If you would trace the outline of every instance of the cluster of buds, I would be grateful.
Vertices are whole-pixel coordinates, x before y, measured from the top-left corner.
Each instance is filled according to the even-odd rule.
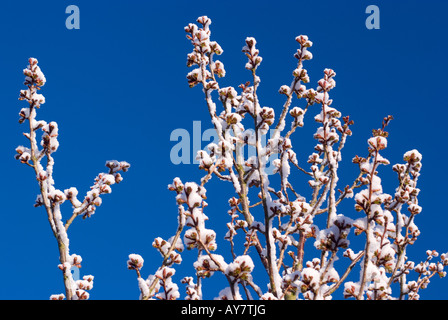
[[[212,68],[214,74],[221,78],[225,76],[226,72],[224,68],[224,66],[222,62],[218,60],[217,60],[211,64],[211,68]]]
[[[123,179],[120,171],[126,172],[129,168],[130,164],[124,161],[119,162],[119,161],[114,160],[112,161],[107,161],[105,166],[109,168],[109,173],[100,173],[94,180],[94,184],[86,194],[86,195],[82,203],[77,199],[78,191],[75,187],[64,190],[65,195],[67,200],[70,200],[74,209],[74,215],[79,215],[83,214],[83,218],[91,217],[95,212],[97,207],[99,207],[102,203],[102,199],[100,196],[104,194],[110,194],[112,191],[111,187],[113,184],[120,183]]]
[[[296,199],[288,204],[285,211],[286,215],[290,216],[291,220],[291,224],[288,224],[287,227],[280,227],[280,230],[292,233],[301,232],[306,237],[315,237],[314,233],[315,229],[313,223],[314,216],[312,213],[312,207],[303,199]]]
[[[211,276],[217,271],[223,270],[224,266],[228,265],[224,262],[224,261],[222,257],[218,255],[213,254],[211,255],[202,255],[195,261],[193,265],[195,269],[198,276],[203,278],[207,278]]]
[[[91,275],[86,275],[88,276],[83,276],[83,280],[78,280],[75,282],[77,287],[75,291],[75,296],[77,300],[85,300],[89,299],[90,295],[88,291],[92,289],[93,287],[93,281],[94,277]]]
[[[147,299],[151,299],[159,291],[160,287],[159,279],[155,275],[150,275],[146,281],[141,276],[141,270],[144,263],[144,259],[140,255],[136,254],[129,254],[127,264],[127,268],[130,270],[135,270],[137,274],[138,285],[140,290],[140,300]]]
[[[175,269],[167,267],[164,267],[158,271],[155,275],[156,278],[159,279],[161,288],[163,288],[163,291],[156,294],[156,298],[162,300],[175,300],[179,298],[180,294],[178,290],[178,286],[172,281],[172,277],[175,273]]]
[[[342,215],[338,215],[336,219],[333,221],[333,225],[326,229],[322,230],[318,233],[317,238],[314,245],[319,250],[332,251],[336,251],[340,248],[348,248],[349,242],[347,239],[350,230],[352,226],[352,220]]]
[[[36,90],[40,90],[40,87],[44,86],[46,82],[46,78],[38,65],[38,60],[34,58],[28,58],[29,65],[22,71],[25,76],[25,80],[24,84],[30,89],[26,90],[21,90],[19,100],[27,100],[30,104],[30,106],[38,108],[41,104],[45,103],[45,98],[41,95],[36,93]]]
[[[249,61],[246,63],[245,68],[249,70],[253,70],[255,71],[261,63],[262,62],[262,58],[263,57],[259,56],[259,51],[256,47],[256,42],[255,38],[251,37],[247,37],[245,41],[246,45],[244,46],[242,50],[248,58]]]
[[[249,255],[243,255],[235,258],[233,262],[229,263],[225,271],[225,274],[228,275],[233,282],[238,281],[247,281],[252,279],[251,273],[254,268],[254,263]]]
[[[295,39],[300,45],[300,49],[297,49],[297,51],[294,56],[298,59],[309,60],[311,60],[313,56],[309,51],[308,48],[309,48],[313,45],[312,41],[309,40],[308,36],[304,35],[300,35],[295,38]]]
[[[302,284],[300,280],[301,276],[301,272],[297,271],[285,270],[285,273],[282,278],[282,282],[281,289],[282,287],[282,292],[284,292],[285,297],[283,297],[287,300],[292,300],[296,299],[298,293],[301,289],[300,290],[301,284]]]
[[[65,295],[63,294],[54,294],[50,296],[50,300],[63,300],[65,299]]]
[[[77,300],[85,300],[89,299],[90,295],[88,291],[93,288],[93,282],[94,276],[90,275],[83,276],[83,280],[73,280],[71,271],[73,267],[81,268],[81,264],[82,260],[81,256],[74,254],[67,256],[67,262],[58,265],[58,267],[63,273],[64,278],[67,278],[71,284],[71,288],[73,291],[73,295],[70,299]],[[51,295],[49,300],[61,300],[65,299],[65,295],[61,294],[57,295]]]
[[[403,290],[402,295],[408,295],[410,300],[418,300],[420,297],[419,293],[420,289],[426,289],[430,282],[430,280],[433,276],[437,275],[441,278],[446,277],[446,271],[444,271],[445,267],[448,266],[448,254],[445,253],[440,255],[440,261],[434,262],[429,262],[434,258],[439,257],[439,253],[435,250],[427,250],[427,259],[423,261],[416,265],[412,262],[407,262],[400,271],[403,274],[408,274],[412,270],[419,275],[418,276],[417,280],[412,280],[407,282],[403,284]],[[398,277],[395,281],[399,281]]]
[[[211,23],[211,19],[206,16],[202,16],[197,19],[197,22],[201,24],[203,28],[199,28],[194,24],[190,24],[183,29],[190,34],[186,37],[191,40],[193,45],[198,52],[203,53],[210,53],[211,49],[209,41],[210,35],[210,31],[209,27]]]
[[[226,287],[219,292],[218,300],[226,300],[224,301],[231,300],[242,300],[242,298],[238,290],[235,293],[235,290],[232,291],[231,287]],[[236,287],[234,288],[238,289],[238,287]]]
[[[144,261],[144,260],[140,255],[136,254],[130,254],[128,258],[127,264],[127,268],[130,270],[139,270],[143,267]]]
[[[216,250],[217,246],[216,241],[216,234],[213,230],[205,228],[205,221],[209,219],[203,212],[203,210],[208,204],[203,200],[206,199],[206,189],[203,187],[191,182],[183,183],[177,178],[168,186],[169,190],[176,191],[177,195],[176,198],[178,205],[186,204],[188,209],[183,211],[184,217],[186,220],[186,225],[190,227],[184,234],[184,241],[188,250],[196,247],[200,249],[206,249],[212,251]]]
[[[219,98],[223,105],[227,113],[230,113],[232,108],[236,108],[239,104],[241,99],[241,96],[239,96],[234,88],[229,86],[230,87],[226,87],[219,89]]]
[[[286,86],[282,86],[279,93],[289,95],[293,92],[295,93],[298,99],[304,97],[310,100],[308,104],[312,104],[316,93],[313,89],[307,90],[304,84],[309,83],[310,79],[307,70],[303,66],[303,61],[307,60],[311,60],[313,56],[309,50],[312,45],[312,43],[306,35],[301,35],[296,37],[296,41],[299,43],[300,47],[294,55],[298,62],[297,68],[293,72],[294,81],[290,87]]]
[[[317,93],[314,97],[315,103],[322,104],[321,113],[314,118],[316,122],[323,124],[318,129],[317,131],[313,137],[323,145],[323,149],[330,147],[339,141],[340,141],[340,137],[336,131],[343,132],[342,125],[340,120],[341,114],[337,109],[330,107],[333,101],[329,97],[329,91],[336,86],[334,78],[336,74],[332,69],[324,69],[324,78],[318,81],[318,86],[316,90]],[[328,149],[324,151],[330,153]]]
[[[181,283],[186,284],[186,293],[187,295],[185,299],[188,300],[200,300],[199,289],[198,285],[194,283],[193,278],[194,277],[184,277],[181,281]]]
[[[198,209],[194,209],[191,213],[186,211],[187,221],[187,226],[192,227],[186,231],[184,237],[184,241],[188,249],[197,248],[201,249],[205,248],[210,251],[215,251],[217,248],[216,238],[216,234],[214,230],[204,228],[204,221],[209,219]]]
[[[206,198],[206,189],[202,186],[197,185],[196,183],[188,182],[184,184],[182,182],[179,178],[175,178],[172,184],[169,185],[168,188],[170,191],[175,191],[177,194],[176,198],[177,204],[186,204],[189,209],[200,207],[203,203]]]
[[[45,153],[46,152],[51,153],[55,152],[58,148],[59,147],[59,143],[57,139],[58,135],[58,126],[56,122],[53,121],[48,124],[42,127],[42,131],[44,132],[42,136],[41,146],[43,147]]]
[[[212,63],[212,57],[214,54],[221,55],[223,52],[222,48],[215,42],[210,40],[210,31],[209,26],[212,22],[208,17],[204,16],[197,19],[197,22],[201,24],[201,29],[196,25],[191,23],[187,26],[184,29],[187,34],[187,38],[192,42],[194,48],[192,53],[188,54],[187,65],[189,67],[197,65],[199,67],[192,71],[186,76],[190,87],[193,87],[200,83],[205,83],[206,80],[212,80],[209,84],[210,88],[216,89],[214,78],[215,73],[218,77],[224,77],[225,73],[224,64],[218,60]],[[205,70],[205,66],[210,65],[212,72]]]
[[[294,287],[297,287],[300,291],[305,299],[310,300],[321,299],[325,298],[322,293],[327,286],[326,284],[330,282],[335,282],[340,278],[335,270],[336,269],[331,268],[330,272],[326,269],[321,269],[321,260],[317,258],[312,259],[314,260],[306,262],[306,268],[303,269],[300,274],[300,280],[296,279],[294,283]],[[323,275],[324,270],[328,271]]]
[[[196,158],[197,161],[199,161],[199,168],[208,172],[209,172],[211,168],[215,162],[215,159],[208,153],[202,150],[201,150],[199,151],[198,152]]]
[[[81,268],[82,257],[81,256],[76,254],[73,254],[67,257],[69,258],[67,260],[69,264],[73,267]]]
[[[231,217],[231,221],[227,223],[228,232],[226,234],[224,238],[230,242],[233,249],[234,244],[233,239],[237,234],[237,232],[240,228],[245,233],[247,233],[247,230],[249,226],[246,220],[238,219],[239,217],[238,213],[237,213],[239,209],[240,199],[238,199],[234,197],[233,197],[228,201],[231,209],[227,212]]]
[[[207,146],[208,152],[202,150],[198,150],[196,158],[199,162],[199,168],[204,170],[210,173],[220,173],[225,172],[227,168],[231,168],[232,164],[229,148],[222,141],[217,144],[211,143]],[[222,179],[227,179],[222,175],[218,175]]]
[[[261,134],[265,135],[268,131],[270,126],[274,123],[275,115],[274,109],[273,109],[269,107],[262,107],[260,111],[257,116],[258,117],[257,122],[258,128],[255,129],[259,129],[261,133]]]
[[[46,79],[43,73],[38,65],[38,60],[34,58],[31,58],[28,60],[29,64],[26,69],[23,70],[23,74],[25,75],[25,80],[24,84],[29,88],[26,90],[20,90],[19,100],[24,100],[29,103],[29,107],[22,108],[19,114],[20,116],[19,123],[23,123],[27,119],[31,119],[33,123],[33,127],[37,125],[34,119],[36,114],[35,109],[40,107],[41,105],[45,103],[45,98],[42,94],[38,94],[37,91],[41,89],[41,87],[45,85]]]
[[[242,84],[238,87],[242,90],[240,97],[239,95],[237,98],[238,105],[235,106],[236,112],[237,112],[242,115],[246,113],[248,113],[253,116],[255,115],[254,100],[254,87],[250,85],[249,81],[248,83]],[[236,89],[231,88],[234,90]]]
[[[302,108],[296,107],[295,107],[291,109],[290,114],[294,119],[292,126],[294,127],[298,126],[299,127],[303,127],[304,123],[303,121],[305,112]]]
[[[29,164],[29,162],[31,159],[31,151],[30,149],[23,146],[20,146],[16,148],[16,152],[15,159],[20,161],[21,163],[25,163]]]
[[[115,182],[118,183],[122,181],[122,178],[119,172],[119,171],[126,172],[129,170],[130,166],[129,162],[123,161],[111,160],[106,162],[106,167],[110,168],[109,169],[109,174],[113,174],[115,179]]]
[[[29,64],[26,69],[23,70],[23,74],[26,76],[24,84],[27,86],[32,86],[34,85],[40,87],[45,85],[46,81],[46,79],[43,73],[38,65],[38,60],[34,58],[29,58],[29,61],[28,59]]]
[[[175,244],[173,245],[174,237],[172,237],[167,241],[159,237],[157,237],[153,242],[152,246],[158,250],[161,254],[164,259],[168,258],[166,265],[169,266],[173,264],[173,263],[180,264],[182,261],[181,255],[179,253],[183,251],[184,247],[182,241],[178,238]],[[172,246],[174,248],[171,250],[170,250]],[[180,252],[178,253],[174,251]]]

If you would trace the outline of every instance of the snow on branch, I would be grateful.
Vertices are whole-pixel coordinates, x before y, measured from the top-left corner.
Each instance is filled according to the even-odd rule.
[[[220,273],[227,279],[229,286],[219,291],[218,299],[279,299],[330,299],[337,289],[347,298],[361,299],[418,299],[420,290],[425,289],[434,275],[445,277],[444,267],[448,264],[447,254],[441,254],[439,262],[429,262],[440,255],[436,251],[428,250],[426,260],[418,264],[414,263],[407,254],[408,247],[414,244],[420,234],[414,220],[424,211],[418,202],[419,190],[417,184],[422,166],[422,156],[416,149],[404,153],[404,163],[391,167],[398,174],[398,186],[393,194],[385,194],[379,172],[379,166],[387,166],[391,163],[384,156],[388,143],[387,127],[393,117],[385,117],[381,129],[374,130],[367,142],[366,157],[354,156],[352,165],[359,173],[356,179],[340,190],[341,181],[338,172],[347,138],[351,136],[354,121],[334,107],[330,93],[336,86],[336,71],[326,68],[313,89],[305,63],[314,57],[310,50],[313,44],[304,34],[296,37],[298,48],[294,55],[297,65],[293,71],[291,85],[280,85],[279,93],[286,99],[282,107],[263,106],[258,95],[260,79],[256,72],[263,60],[255,38],[247,36],[242,51],[248,59],[245,68],[250,71],[250,79],[237,87],[221,87],[217,79],[228,76],[223,62],[214,58],[224,53],[221,46],[211,39],[211,19],[204,15],[184,28],[193,49],[187,56],[187,66],[193,68],[186,76],[189,87],[201,86],[210,118],[219,139],[218,143],[212,143],[198,153],[199,169],[206,171],[200,185],[175,178],[168,190],[175,191],[178,208],[178,228],[176,234],[167,241],[157,237],[153,245],[162,255],[163,261],[157,272],[142,281],[139,269],[137,273],[142,299],[173,299],[178,297],[178,287],[171,282],[175,271],[171,266],[182,263],[179,255],[183,247],[198,250],[198,257],[193,266],[194,276],[183,278],[181,282],[186,285],[186,299],[202,299],[204,279]],[[216,231],[206,228],[206,191],[204,186],[215,176],[223,182],[230,182],[236,192],[230,196],[226,240],[230,242],[232,261],[225,261],[223,256],[215,253],[218,249]],[[304,125],[309,112],[316,114],[313,119],[317,126],[313,137],[316,143],[313,150],[295,149],[293,134]],[[265,269],[268,284],[257,285],[252,272],[254,268]],[[338,212],[338,206],[350,199],[355,202],[353,213]],[[256,155],[246,158],[242,149],[249,146],[256,149]],[[296,185],[297,175],[305,175],[309,185]],[[262,145],[262,139],[271,128],[275,131],[266,145]],[[351,244],[358,241],[364,248],[356,253],[351,248]],[[274,173],[267,173],[267,162],[274,163]],[[255,190],[258,198],[249,200],[249,189]],[[315,224],[318,215],[325,215],[324,223]],[[346,281],[349,275],[356,278],[359,273],[359,281]],[[314,246],[304,246],[310,240]],[[412,270],[416,277],[410,278]]]
[[[74,280],[71,271],[73,267],[81,268],[82,257],[78,255],[69,253],[69,239],[67,230],[75,218],[80,214],[85,218],[91,216],[102,202],[102,195],[111,193],[111,186],[122,181],[121,172],[126,172],[130,166],[127,162],[109,161],[105,163],[109,169],[109,173],[101,173],[96,177],[93,185],[82,202],[77,199],[78,190],[73,187],[64,190],[56,189],[53,177],[54,163],[53,153],[57,151],[59,146],[59,129],[57,123],[53,121],[48,123],[42,120],[36,120],[37,111],[45,102],[45,97],[37,92],[45,85],[46,79],[38,64],[38,60],[30,57],[28,66],[24,70],[26,90],[21,90],[19,99],[28,102],[28,106],[21,109],[19,123],[29,122],[29,131],[23,134],[29,140],[29,147],[21,146],[17,147],[15,158],[33,169],[39,186],[40,191],[36,199],[35,207],[44,207],[52,230],[58,245],[60,263],[58,267],[63,274],[65,294],[51,295],[49,299],[56,300],[64,299],[71,300],[84,300],[89,298],[88,290],[93,288],[93,276],[84,276],[82,280]],[[61,206],[65,201],[70,201],[73,209],[72,215],[64,225]],[[41,137],[39,145],[38,138],[39,133]],[[42,162],[46,157],[46,163]]]

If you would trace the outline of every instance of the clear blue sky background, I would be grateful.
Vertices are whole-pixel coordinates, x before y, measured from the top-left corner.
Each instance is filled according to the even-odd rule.
[[[121,184],[114,186],[112,194],[103,197],[103,204],[92,218],[85,220],[77,219],[69,230],[71,252],[83,256],[81,273],[96,276],[91,299],[137,299],[139,294],[135,274],[126,268],[127,254],[139,252],[145,259],[144,276],[154,272],[162,259],[150,245],[156,236],[167,238],[175,233],[177,212],[173,194],[166,188],[176,175],[184,181],[198,181],[202,174],[195,165],[172,165],[169,152],[176,142],[169,141],[173,129],[183,128],[192,133],[193,121],[202,121],[203,130],[211,128],[200,88],[189,89],[186,80],[186,54],[192,50],[182,28],[203,14],[212,18],[212,38],[220,43],[225,53],[220,57],[228,74],[221,84],[237,86],[250,79],[241,49],[247,36],[256,37],[263,61],[260,68],[262,104],[280,110],[284,98],[276,92],[282,84],[289,84],[296,61],[293,56],[298,44],[293,39],[300,34],[307,34],[314,43],[312,50],[315,58],[306,64],[313,84],[321,78],[323,69],[329,67],[335,69],[337,86],[332,92],[335,107],[355,121],[354,136],[348,140],[340,177],[341,187],[351,183],[357,172],[351,160],[354,155],[366,156],[371,129],[378,128],[384,116],[392,114],[395,118],[390,127],[389,148],[382,154],[394,164],[402,161],[403,153],[416,147],[423,155],[423,169],[420,181],[422,213],[415,221],[423,234],[408,253],[417,262],[425,258],[427,248],[447,252],[446,230],[448,221],[446,205],[446,119],[448,115],[446,98],[447,2],[442,0],[422,1],[261,1],[246,3],[242,1],[178,1],[170,2],[140,1],[19,1],[2,2],[0,13],[0,78],[2,134],[0,141],[1,182],[0,187],[0,299],[48,299],[50,294],[63,292],[57,247],[43,209],[33,207],[38,189],[32,170],[14,159],[16,146],[28,143],[22,135],[27,126],[18,124],[18,111],[27,104],[17,100],[20,89],[24,89],[22,71],[29,57],[36,57],[48,81],[42,91],[47,101],[38,112],[38,119],[58,122],[60,149],[54,154],[56,187],[63,190],[73,186],[78,188],[80,201],[98,173],[105,170],[104,161],[113,159],[129,161],[132,166]],[[208,227],[217,229],[220,253],[228,256],[228,244],[223,239],[231,186],[214,179],[208,186]],[[316,110],[310,110],[303,129],[296,134],[295,147],[300,163],[304,164],[314,145],[312,134],[316,128],[312,118]],[[448,299],[447,279],[434,279],[428,289],[421,292],[422,299]],[[366,6],[377,4],[381,11],[380,31],[365,28]],[[65,8],[71,4],[79,5],[81,22],[80,30],[67,30]],[[191,264],[197,252],[186,252],[176,279],[194,274]],[[389,166],[381,168],[385,191],[394,194],[396,176]],[[350,201],[344,213],[351,217],[358,217]],[[63,206],[66,219],[71,212],[70,203]],[[215,287],[206,298],[214,298],[220,291]],[[186,294],[181,284],[181,298]]]

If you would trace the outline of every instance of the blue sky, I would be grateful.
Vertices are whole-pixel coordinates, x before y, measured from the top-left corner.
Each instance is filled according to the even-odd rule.
[[[103,203],[91,219],[76,220],[69,230],[71,252],[83,256],[82,275],[91,274],[96,277],[91,299],[137,299],[139,294],[135,274],[125,268],[128,253],[140,253],[145,260],[144,277],[154,272],[162,259],[151,244],[156,236],[167,238],[175,233],[177,212],[173,194],[166,189],[176,175],[184,181],[199,181],[202,174],[195,165],[174,165],[170,160],[170,150],[176,143],[169,140],[172,130],[183,128],[192,133],[193,121],[201,121],[203,130],[211,128],[201,90],[187,86],[186,55],[192,50],[182,28],[203,14],[212,18],[212,37],[225,49],[221,58],[228,74],[220,86],[237,85],[250,79],[241,49],[247,36],[256,37],[263,61],[259,69],[261,103],[279,111],[284,99],[277,91],[282,84],[289,84],[296,60],[292,57],[297,48],[295,36],[306,33],[314,43],[311,51],[315,58],[306,64],[312,83],[317,83],[325,67],[336,70],[336,88],[331,92],[335,107],[354,120],[353,133],[345,149],[340,179],[342,188],[358,174],[351,160],[354,155],[366,156],[371,130],[380,127],[383,117],[392,114],[395,119],[390,126],[389,148],[382,154],[394,164],[401,162],[403,153],[415,148],[423,154],[423,168],[420,180],[422,214],[415,220],[422,233],[416,244],[409,249],[409,256],[417,262],[426,258],[425,251],[430,248],[447,253],[446,228],[448,222],[445,191],[446,125],[444,117],[448,116],[445,89],[447,37],[446,15],[448,3],[442,0],[422,1],[260,1],[248,4],[240,1],[174,2],[132,1],[18,1],[2,3],[0,14],[0,53],[3,138],[0,142],[0,165],[2,169],[0,224],[0,299],[48,299],[50,294],[63,292],[56,244],[43,209],[33,207],[38,189],[32,170],[14,159],[15,148],[27,142],[22,135],[27,126],[18,124],[18,113],[25,103],[17,100],[20,90],[24,88],[22,71],[29,57],[36,57],[48,81],[42,91],[47,101],[38,112],[38,119],[58,122],[60,148],[54,155],[56,188],[77,187],[81,200],[98,173],[105,170],[105,160],[127,160],[132,166],[120,185],[115,185],[111,195],[103,197]],[[217,230],[219,247],[225,251],[229,247],[224,240],[230,185],[214,180],[208,186],[208,227]],[[316,128],[310,113],[305,120],[305,127],[296,134],[295,146],[299,161],[305,162],[314,145],[312,134]],[[447,279],[434,279],[428,289],[421,292],[422,299],[448,299]],[[367,30],[365,8],[371,4],[379,5],[381,15],[380,30]],[[77,4],[80,14],[80,30],[67,30],[65,7]],[[396,177],[389,165],[380,169],[386,193],[394,193]],[[191,265],[196,253],[186,251],[177,279],[194,273]],[[355,217],[352,203],[348,203],[345,215]],[[71,212],[67,202],[62,208],[66,218]]]

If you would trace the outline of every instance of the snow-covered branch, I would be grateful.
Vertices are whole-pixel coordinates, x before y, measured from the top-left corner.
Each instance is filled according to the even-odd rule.
[[[127,162],[109,161],[105,164],[109,169],[109,173],[100,173],[96,179],[94,184],[82,203],[77,198],[78,190],[72,187],[63,191],[55,187],[55,182],[53,178],[54,162],[53,153],[57,151],[59,144],[58,138],[59,132],[57,123],[53,121],[49,123],[42,120],[36,120],[37,111],[45,102],[45,97],[37,92],[45,85],[46,79],[35,58],[30,58],[28,67],[24,70],[26,90],[21,90],[19,100],[24,100],[28,102],[28,107],[21,108],[19,123],[29,122],[29,132],[23,133],[30,143],[29,147],[21,146],[16,148],[16,159],[34,169],[40,192],[36,200],[35,207],[44,206],[49,223],[58,245],[60,263],[58,267],[62,271],[65,289],[65,294],[53,295],[49,298],[58,300],[65,298],[69,300],[89,299],[88,291],[93,287],[93,276],[84,276],[83,280],[74,280],[71,271],[73,267],[80,268],[82,259],[79,255],[70,254],[67,230],[77,215],[90,218],[102,201],[100,196],[111,192],[111,185],[118,183],[123,179],[119,171],[126,172],[130,166]],[[67,200],[71,201],[73,208],[73,214],[64,225],[61,209],[61,205]],[[37,136],[41,132],[40,148],[37,141]],[[46,157],[46,163],[42,162]]]
[[[242,299],[241,287],[249,300],[255,295],[262,299],[330,299],[338,289],[343,288],[343,296],[358,299],[417,299],[419,290],[426,288],[433,275],[445,276],[444,268],[448,263],[447,255],[442,253],[440,262],[430,263],[431,259],[440,256],[436,251],[427,250],[428,258],[419,264],[413,263],[407,255],[407,248],[416,241],[420,233],[414,220],[423,210],[418,204],[417,180],[420,174],[422,155],[415,149],[404,154],[404,164],[395,164],[392,169],[398,174],[398,185],[394,195],[384,194],[379,173],[379,165],[389,166],[389,161],[382,155],[387,146],[387,127],[392,119],[391,115],[383,119],[383,124],[368,140],[367,157],[354,156],[352,163],[360,169],[357,178],[340,190],[338,170],[342,160],[342,153],[354,121],[333,107],[329,92],[336,87],[334,70],[327,68],[315,88],[309,87],[310,79],[304,63],[314,57],[310,50],[313,44],[304,34],[295,38],[299,46],[294,56],[297,60],[291,85],[282,85],[278,92],[286,98],[276,122],[276,108],[264,106],[259,99],[260,79],[256,72],[262,61],[255,37],[246,38],[242,51],[248,59],[245,68],[251,72],[250,81],[236,87],[221,87],[217,79],[227,76],[223,61],[213,59],[224,52],[221,46],[211,39],[211,19],[205,16],[197,18],[198,25],[191,23],[184,28],[194,50],[187,56],[187,66],[194,69],[186,75],[189,87],[202,86],[209,115],[219,140],[198,152],[199,169],[207,172],[199,185],[193,182],[182,183],[177,177],[168,188],[177,193],[176,200],[179,207],[179,226],[174,237],[167,241],[157,238],[154,245],[161,253],[164,259],[160,268],[146,280],[147,286],[142,291],[142,298],[174,299],[178,288],[171,283],[174,269],[167,270],[174,262],[181,263],[181,258],[172,256],[174,251],[183,247],[180,234],[184,233],[183,244],[189,249],[198,249],[198,258],[194,265],[196,284],[193,277],[185,277],[181,282],[187,285],[187,299],[202,299],[203,279],[218,272],[226,276],[229,286],[220,291],[218,299]],[[228,231],[224,237],[230,244],[232,261],[225,262],[223,256],[212,252],[217,251],[217,233],[205,227],[205,185],[214,176],[225,182],[230,182],[236,192],[228,199],[230,221],[227,225]],[[305,149],[294,149],[294,136],[305,123],[305,117],[311,112],[315,112],[314,120],[318,125],[313,137],[317,142],[308,156]],[[268,276],[267,292],[263,292],[252,273],[258,261]],[[354,197],[354,212],[349,216],[338,212],[338,206]],[[351,241],[364,241],[364,249],[356,253],[350,247]],[[309,180],[307,185],[297,185],[296,177],[304,174]],[[351,271],[357,268],[361,270],[358,281],[346,281],[349,276],[357,278]],[[256,156],[246,157],[243,150],[249,147],[255,148]],[[259,197],[251,204],[249,197],[250,188],[255,190]],[[318,215],[326,215],[325,223],[317,225],[315,221]],[[272,128],[273,132],[266,145],[261,142]],[[417,280],[407,280],[408,276],[413,269],[417,275]],[[272,163],[275,168],[273,173],[267,171],[267,163]],[[162,286],[165,293],[154,296]],[[255,255],[249,250],[251,246],[256,248]],[[221,101],[221,109],[217,106],[215,99]],[[312,239],[314,246],[304,245]],[[167,290],[175,291],[175,295],[168,295]],[[338,260],[347,259],[345,265]]]

